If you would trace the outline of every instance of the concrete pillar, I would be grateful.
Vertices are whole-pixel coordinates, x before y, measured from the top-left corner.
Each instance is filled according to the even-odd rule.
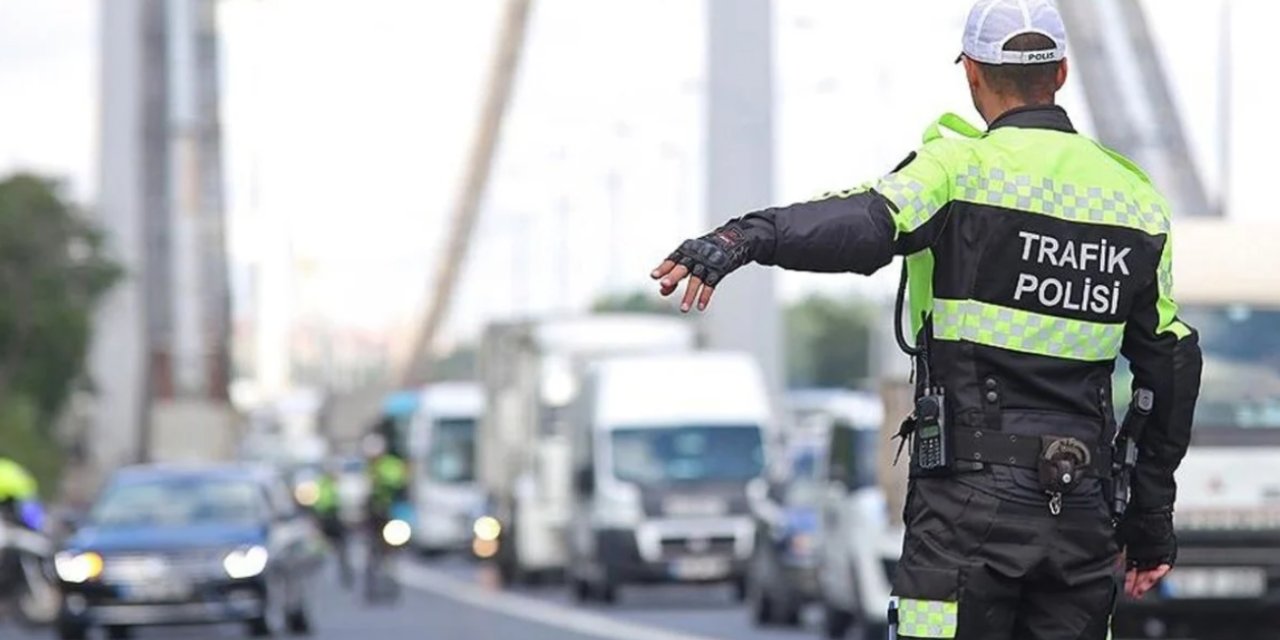
[[[771,0],[708,0],[707,178],[707,229],[717,227],[728,219],[773,204],[774,173],[773,84],[773,52]],[[718,290],[703,323],[709,348],[749,351],[761,362],[775,398],[785,386],[779,310],[775,300],[774,274],[754,264],[734,273]]]

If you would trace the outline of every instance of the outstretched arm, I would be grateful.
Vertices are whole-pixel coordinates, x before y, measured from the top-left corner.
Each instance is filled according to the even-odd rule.
[[[946,216],[938,215],[949,201],[950,178],[943,165],[926,150],[920,155],[912,154],[895,172],[865,187],[826,195],[814,201],[761,210],[733,220],[700,238],[687,240],[650,274],[660,281],[660,291],[664,296],[672,294],[684,278],[690,278],[680,307],[687,312],[695,305],[704,310],[721,278],[749,262],[801,271],[871,274],[890,262],[894,254],[909,254],[929,246]]]

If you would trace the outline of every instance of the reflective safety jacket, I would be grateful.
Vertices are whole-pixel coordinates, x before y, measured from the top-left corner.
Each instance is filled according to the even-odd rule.
[[[322,517],[328,518],[337,516],[339,509],[339,499],[336,481],[331,474],[326,473],[321,475],[317,481],[317,497],[313,507],[314,512]]]
[[[1155,408],[1142,436],[1130,512],[1166,511],[1174,504],[1174,473],[1189,444],[1192,414],[1199,387],[1200,355],[1196,331],[1178,319],[1172,289],[1170,214],[1167,203],[1136,165],[1075,132],[1065,111],[1055,106],[1017,108],[999,117],[986,133],[949,114],[927,129],[922,146],[891,173],[864,186],[795,205],[756,212],[743,217],[752,258],[762,264],[807,271],[872,273],[889,263],[895,254],[907,256],[912,328],[927,346],[933,384],[944,387],[957,453],[976,432],[1077,437],[1103,451],[1116,425],[1109,395],[1115,359],[1122,354],[1131,365],[1135,385],[1155,392]]]
[[[378,510],[383,511],[390,509],[395,502],[404,499],[408,484],[408,469],[406,463],[399,457],[388,454],[383,454],[372,461],[369,467],[371,486],[370,496],[372,507]]]
[[[33,476],[21,465],[9,459],[0,457],[0,503],[12,501],[18,502],[36,499],[38,492],[38,486]]]

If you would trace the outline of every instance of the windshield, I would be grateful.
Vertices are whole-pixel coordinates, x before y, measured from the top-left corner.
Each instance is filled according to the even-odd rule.
[[[813,447],[804,447],[793,450],[791,458],[790,477],[786,487],[785,501],[789,504],[798,505],[815,505],[822,495],[823,484],[818,476],[818,456],[822,453]]]
[[[853,429],[845,423],[839,423],[832,429],[829,456],[829,473],[833,479],[843,482],[846,488],[850,490],[871,486],[877,482],[876,474],[877,462],[881,442],[879,431],[875,430]]]
[[[438,482],[453,483],[474,481],[475,442],[475,420],[471,418],[455,418],[435,421],[431,438],[426,467],[429,478]]]
[[[614,476],[620,480],[646,486],[674,483],[717,481],[743,482],[762,474],[764,453],[760,429],[753,426],[685,426],[674,427],[617,429],[611,435]]]
[[[1196,407],[1195,420],[1196,428],[1280,429],[1280,310],[1257,308],[1246,305],[1186,305],[1179,308],[1179,317],[1199,332],[1204,361],[1200,395]],[[1116,381],[1118,405],[1126,404],[1132,379],[1126,363],[1118,363]]]
[[[89,517],[91,523],[104,527],[179,527],[207,524],[232,525],[253,525],[265,520],[266,508],[263,491],[257,483],[245,480],[218,478],[185,478],[158,479],[151,481],[122,483],[110,487],[93,507]]]
[[[408,451],[409,435],[413,417],[412,413],[395,414],[389,418],[394,441],[387,444],[392,448],[391,453],[398,455],[403,455],[403,452]]]

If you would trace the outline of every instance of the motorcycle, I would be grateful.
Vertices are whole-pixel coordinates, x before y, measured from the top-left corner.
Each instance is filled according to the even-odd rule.
[[[389,519],[376,523],[368,544],[368,556],[365,568],[365,600],[370,603],[398,601],[400,594],[400,586],[392,572],[392,558],[409,543],[412,535],[412,511],[408,503],[398,503],[392,507]]]
[[[52,542],[40,532],[29,528],[10,517],[0,516],[0,601],[4,601],[16,616],[17,622],[25,626],[41,626],[51,624],[56,620],[61,604],[61,597],[50,573],[53,550]]]

